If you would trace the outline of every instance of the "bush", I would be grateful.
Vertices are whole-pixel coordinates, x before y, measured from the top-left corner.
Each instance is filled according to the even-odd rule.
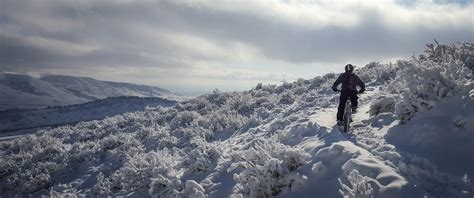
[[[455,60],[447,59],[429,58],[431,59],[421,60],[417,59],[410,61],[398,61],[397,64],[400,68],[397,72],[397,76],[389,85],[388,89],[391,93],[400,95],[401,98],[395,106],[395,111],[399,118],[403,121],[410,119],[416,112],[423,110],[430,109],[434,106],[435,102],[440,100],[445,97],[451,96],[459,92],[465,84],[472,80],[473,71],[468,68],[465,63],[458,59]],[[449,62],[444,61],[449,60]]]
[[[233,189],[233,194],[248,197],[265,197],[274,196],[286,189],[290,189],[300,184],[304,179],[302,175],[298,174],[295,170],[300,166],[306,163],[310,156],[303,150],[290,147],[274,141],[263,138],[258,138],[249,143],[246,150],[238,151],[232,154],[234,160],[228,171],[233,171],[240,168],[242,172],[234,173],[234,180],[237,182]]]
[[[395,106],[396,102],[395,97],[386,96],[382,96],[378,98],[370,105],[369,114],[371,116],[375,116],[381,114],[379,113],[389,112],[393,113],[395,110]]]

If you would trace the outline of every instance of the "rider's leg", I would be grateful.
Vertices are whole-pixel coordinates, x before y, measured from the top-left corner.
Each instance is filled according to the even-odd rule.
[[[341,121],[343,120],[343,116],[344,112],[345,104],[348,98],[347,92],[346,91],[342,91],[340,97],[338,109],[337,116],[337,121]]]
[[[351,91],[350,95],[352,96],[350,96],[351,102],[351,107],[354,112],[357,110],[358,104],[358,100],[357,91]]]

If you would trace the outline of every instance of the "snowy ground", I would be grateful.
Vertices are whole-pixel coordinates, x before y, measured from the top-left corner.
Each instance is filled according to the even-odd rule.
[[[383,65],[374,62],[356,71],[367,84],[367,93],[360,96],[360,110],[355,116],[351,133],[342,133],[335,125],[336,106],[339,96],[330,89],[337,75],[331,74],[280,85],[258,85],[250,91],[229,93],[216,92],[178,103],[174,106],[151,108],[73,125],[41,130],[35,134],[0,141],[0,193],[1,197],[50,195],[55,196],[79,195],[86,196],[176,197],[437,197],[474,197],[473,175],[474,123],[474,86],[471,70],[460,60],[451,61],[450,56],[437,60],[418,59]],[[474,57],[474,44],[459,47],[460,51]],[[462,53],[452,57],[465,57]]]
[[[397,146],[386,142],[387,132],[393,131],[395,138],[400,134],[399,130],[415,131],[420,129],[405,129],[411,125],[400,126],[393,114],[387,113],[374,117],[369,116],[370,104],[362,102],[358,112],[354,117],[353,130],[348,134],[340,133],[334,119],[337,106],[317,111],[311,119],[335,135],[330,145],[342,145],[340,150],[351,153],[364,153],[352,157],[340,163],[342,171],[347,173],[352,170],[366,170],[361,174],[368,178],[375,192],[380,192],[379,197],[398,197],[445,196],[452,196],[473,197],[474,187],[469,181],[467,175],[472,175],[472,150],[447,148],[457,144],[453,142],[444,142],[444,145],[428,145],[431,149],[441,146],[441,150],[452,151],[451,155],[461,151],[466,153],[458,154],[457,160],[462,161],[461,165],[456,163],[452,163],[455,158],[450,159],[449,155],[438,156],[440,162],[449,164],[450,168],[449,173],[440,172],[431,162],[422,155],[418,156],[414,153],[400,152],[406,150],[406,142],[396,142]],[[431,120],[424,120],[425,124],[433,129],[440,128],[448,123],[435,123]],[[367,97],[378,97],[377,91],[373,91],[359,99],[363,101]],[[466,105],[458,102],[454,103],[450,98],[448,108],[452,108],[453,104],[466,108]],[[465,112],[472,110],[473,102],[471,97],[471,101],[465,101],[469,106]],[[304,142],[299,146],[312,149],[315,145],[308,145]],[[421,117],[433,115],[432,111],[419,116]],[[448,111],[442,106],[444,114],[454,110]],[[429,192],[424,192],[423,188],[430,188]],[[458,172],[457,176],[453,177],[452,172]],[[431,150],[430,155],[438,153]],[[472,142],[472,136],[466,139]],[[459,137],[452,135],[453,140]],[[317,141],[319,140],[307,140],[307,142]],[[421,140],[429,141],[428,137]],[[318,185],[320,181],[317,181],[313,184]],[[418,121],[415,126],[420,127]],[[390,191],[397,192],[391,195]],[[416,152],[413,148],[410,152]],[[342,174],[335,177],[343,177]],[[472,116],[472,112],[467,114]],[[466,158],[471,160],[461,160]],[[425,144],[431,144],[431,141]]]

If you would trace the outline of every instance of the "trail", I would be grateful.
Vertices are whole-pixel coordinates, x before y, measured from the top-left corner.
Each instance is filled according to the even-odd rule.
[[[436,167],[427,160],[413,154],[400,152],[395,145],[390,144],[386,142],[385,136],[390,129],[399,125],[399,122],[392,113],[383,113],[379,115],[371,117],[369,115],[370,103],[380,94],[376,91],[371,91],[366,95],[361,97],[357,114],[353,115],[354,121],[351,125],[351,129],[349,133],[343,133],[336,124],[337,105],[333,104],[327,108],[316,110],[309,119],[327,130],[332,136],[330,144],[344,144],[344,149],[352,149],[365,154],[367,158],[366,162],[373,161],[381,163],[379,166],[400,177],[399,186],[396,188],[406,188],[406,195],[410,197],[441,195],[451,196],[453,191],[464,197],[473,197],[474,187],[448,174],[438,171]],[[375,185],[383,192],[387,186],[383,186],[384,180],[373,176],[374,181],[380,181]],[[374,168],[372,165],[361,163],[357,169]],[[348,172],[347,167],[351,160],[350,158],[341,167],[344,172]],[[413,194],[413,190],[421,193],[423,194]],[[389,193],[382,196],[393,196]],[[364,175],[369,177],[372,175]]]

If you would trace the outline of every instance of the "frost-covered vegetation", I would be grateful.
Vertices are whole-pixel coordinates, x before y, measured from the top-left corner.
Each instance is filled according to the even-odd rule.
[[[63,126],[8,141],[0,142],[0,195],[74,195],[101,196],[216,197],[228,196],[239,197],[270,197],[296,191],[307,183],[309,166],[322,177],[333,172],[342,172],[333,178],[338,189],[333,196],[341,194],[348,196],[372,196],[381,194],[380,189],[389,187],[372,186],[369,182],[376,180],[366,176],[368,171],[346,170],[340,171],[341,167],[348,159],[360,156],[366,157],[371,155],[348,151],[348,147],[334,145],[332,141],[340,136],[332,136],[316,123],[307,121],[312,112],[334,106],[338,97],[331,89],[337,74],[329,74],[308,80],[300,79],[295,82],[278,85],[258,85],[249,91],[239,92],[222,92],[218,91],[179,103],[171,107],[160,107],[116,116],[96,121],[82,122],[72,126]],[[400,61],[388,64],[371,63],[355,72],[373,89],[385,89],[384,96],[375,98],[367,97],[371,104],[370,114],[374,116],[385,113],[394,113],[398,119],[407,122],[418,112],[431,109],[439,100],[459,93],[467,84],[472,83],[474,46],[471,42],[432,49],[428,44],[426,54],[409,61]],[[395,181],[398,177],[385,175],[377,169],[384,182]],[[310,149],[307,137],[319,137],[318,142]],[[378,167],[387,166],[373,160],[367,160]]]
[[[0,163],[2,190],[3,194],[54,193],[82,193],[90,195],[127,195],[131,192],[161,196],[168,195],[183,195],[191,192],[197,196],[201,194],[210,186],[216,185],[210,179],[203,180],[203,176],[219,169],[222,173],[230,172],[234,174],[235,185],[230,193],[253,196],[268,196],[275,195],[297,183],[297,168],[307,162],[308,156],[303,150],[280,143],[282,138],[269,140],[274,134],[265,135],[256,128],[265,123],[274,122],[267,133],[274,132],[291,120],[287,118],[294,112],[302,110],[307,106],[313,106],[324,101],[317,94],[320,89],[303,94],[301,90],[308,91],[310,86],[327,88],[330,77],[317,77],[315,82],[301,80],[295,83],[286,83],[281,86],[261,86],[246,92],[238,93],[222,93],[217,90],[213,93],[169,107],[160,107],[139,112],[129,113],[97,121],[83,122],[73,126],[63,126],[11,141],[1,143],[2,159]]]
[[[360,70],[361,78],[367,82],[374,79],[378,79],[372,82],[377,84],[389,82],[387,87],[388,93],[392,94],[394,98],[386,97],[383,101],[379,100],[371,113],[376,114],[380,111],[391,111],[393,104],[395,98],[397,101],[393,109],[400,119],[404,121],[411,118],[416,112],[431,109],[436,102],[446,97],[452,96],[460,92],[472,80],[474,68],[474,43],[460,43],[449,45],[441,45],[427,44],[425,53],[408,61],[403,59],[394,64],[381,65],[378,63],[371,63]],[[373,72],[365,72],[361,70],[371,71]]]

